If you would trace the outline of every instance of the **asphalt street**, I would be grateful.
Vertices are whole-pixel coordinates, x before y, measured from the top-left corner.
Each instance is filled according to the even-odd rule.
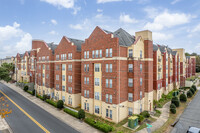
[[[187,107],[181,116],[178,122],[174,128],[173,129],[171,133],[186,133],[189,127],[189,126],[193,126],[199,128],[200,128],[200,90],[199,90],[196,95],[192,101]]]
[[[25,113],[21,111],[18,107],[8,100],[9,108],[10,109],[12,109],[12,113],[7,117],[5,118],[7,122],[13,131],[15,133],[40,133],[45,132],[41,127],[36,124],[37,122],[50,132],[53,133],[78,133],[78,131],[74,129],[60,120],[55,117],[49,113],[30,101],[21,95],[14,91],[8,87],[1,83],[0,84],[0,90],[4,93],[11,99],[34,119],[37,121],[35,122],[28,117]],[[0,97],[1,96],[4,94],[0,93]]]

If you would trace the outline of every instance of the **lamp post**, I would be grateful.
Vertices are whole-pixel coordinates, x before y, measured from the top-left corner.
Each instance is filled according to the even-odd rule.
[[[37,78],[36,73],[37,75],[36,70],[37,70],[36,65],[37,67],[36,62],[37,64],[36,60],[35,58],[35,65],[34,63],[35,67],[35,86],[34,84],[35,88],[35,97],[37,92],[36,89],[36,82]]]

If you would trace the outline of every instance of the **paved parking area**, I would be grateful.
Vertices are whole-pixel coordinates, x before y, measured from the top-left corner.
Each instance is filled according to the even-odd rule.
[[[192,101],[187,107],[181,116],[178,122],[174,128],[173,129],[171,133],[186,133],[190,125],[191,126],[192,126],[200,128],[200,90],[199,90],[196,95]]]

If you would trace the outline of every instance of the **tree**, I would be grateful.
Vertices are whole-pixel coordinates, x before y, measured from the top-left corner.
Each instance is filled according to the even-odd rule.
[[[82,109],[81,108],[78,112],[78,115],[79,119],[84,119],[85,117],[85,111]]]
[[[3,63],[0,68],[0,80],[4,80],[4,81],[8,82],[12,79],[11,76],[14,72],[14,65],[12,63],[8,64],[9,63]]]
[[[64,104],[62,100],[59,100],[57,103],[57,108],[62,109],[63,108],[63,104]]]
[[[5,97],[1,96],[0,99],[0,114],[1,118],[4,118],[9,116],[7,115],[13,113],[11,112],[13,111],[8,109],[9,105],[6,103],[8,102],[6,98],[5,100]]]

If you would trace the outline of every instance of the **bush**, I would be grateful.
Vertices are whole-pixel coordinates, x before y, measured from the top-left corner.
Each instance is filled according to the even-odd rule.
[[[99,121],[95,121],[95,120],[91,118],[87,118],[86,117],[85,122],[94,127],[106,133],[113,131],[113,127],[109,125]]]
[[[47,95],[45,94],[43,95],[44,101],[47,99]]]
[[[176,108],[176,105],[173,103],[171,103],[170,106],[170,108]]]
[[[28,91],[29,86],[28,88],[28,86],[24,86],[24,91]]]
[[[191,89],[192,87],[196,92],[197,89],[195,85],[192,85]]]
[[[64,111],[65,112],[77,118],[79,118],[79,117],[78,113],[67,108],[65,108]],[[84,113],[85,113],[85,112],[84,111]]]
[[[140,123],[144,120],[144,116],[142,115],[136,115],[138,118],[138,122],[140,122]]]
[[[186,102],[187,100],[187,98],[185,94],[181,94],[180,97],[180,101],[182,102]]]
[[[159,103],[157,107],[160,108],[164,107]]]
[[[176,114],[176,108],[170,108],[170,112],[174,114]]]
[[[55,107],[57,107],[57,103],[52,100],[48,99],[46,99],[46,102],[54,106]]]
[[[149,118],[150,116],[149,112],[148,111],[144,111],[139,114],[145,117],[145,118]]]
[[[37,94],[36,97],[39,98],[44,101],[44,98],[41,96]]]
[[[78,112],[78,118],[81,119],[85,119],[85,111],[82,109],[81,108]]]
[[[27,90],[28,93],[32,95],[32,91]]]
[[[175,104],[176,107],[179,107],[180,103],[178,97],[173,97],[171,101],[171,103]]]
[[[63,108],[63,104],[64,104],[62,100],[59,100],[57,103],[57,108],[62,109]]]
[[[190,90],[194,95],[195,92],[193,88],[190,88]]]
[[[32,94],[34,97],[35,93],[35,90],[36,89],[32,90]]]
[[[193,94],[190,89],[188,92],[187,90],[187,97],[190,98],[191,98]]]

